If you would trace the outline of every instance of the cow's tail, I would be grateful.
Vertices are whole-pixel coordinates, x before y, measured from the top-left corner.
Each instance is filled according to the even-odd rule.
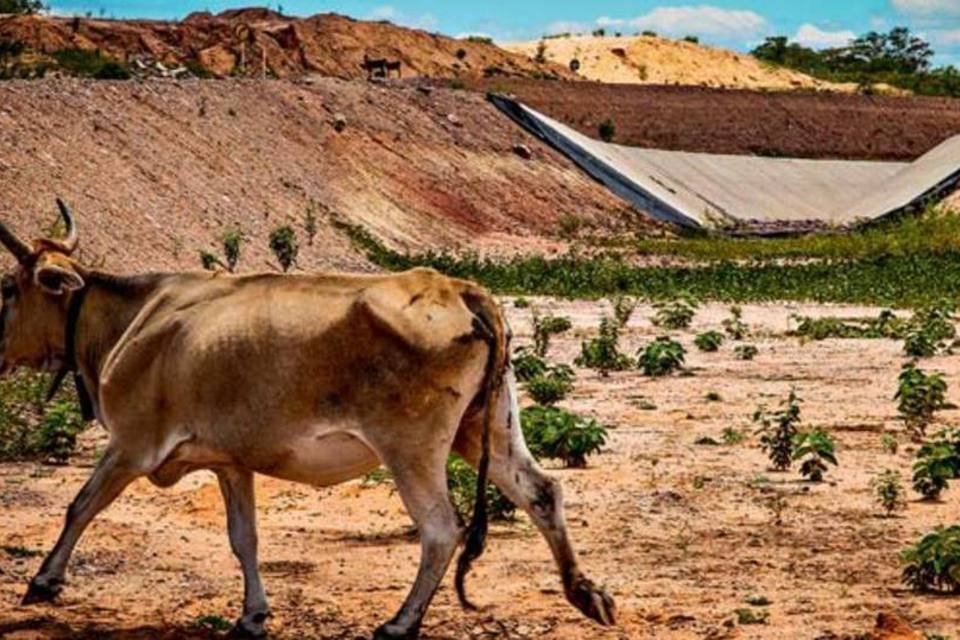
[[[496,418],[496,411],[509,360],[509,339],[502,313],[494,300],[485,292],[474,290],[463,296],[465,302],[474,315],[474,332],[477,337],[485,341],[489,348],[482,391],[483,412],[482,449],[478,467],[477,493],[472,519],[467,530],[464,548],[458,560],[455,578],[456,591],[462,607],[469,610],[477,609],[466,597],[464,582],[473,562],[483,554],[488,528],[488,512],[487,485],[490,460],[491,425]]]

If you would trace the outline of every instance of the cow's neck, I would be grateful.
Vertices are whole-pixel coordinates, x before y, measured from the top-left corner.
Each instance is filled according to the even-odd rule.
[[[93,271],[85,273],[86,291],[76,324],[74,337],[76,365],[93,398],[97,397],[100,373],[107,357],[141,309],[169,276],[165,274],[153,274],[133,276],[120,276]]]

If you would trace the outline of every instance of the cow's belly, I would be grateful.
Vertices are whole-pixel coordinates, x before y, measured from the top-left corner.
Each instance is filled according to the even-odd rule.
[[[318,486],[330,486],[359,477],[377,468],[381,464],[375,452],[358,438],[342,431],[319,436],[302,439],[288,449],[285,453],[261,468],[253,468],[256,472],[282,479]]]

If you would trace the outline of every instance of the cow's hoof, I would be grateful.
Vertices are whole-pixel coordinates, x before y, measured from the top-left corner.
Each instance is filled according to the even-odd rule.
[[[269,613],[258,613],[239,619],[229,632],[227,637],[234,639],[256,639],[260,640],[269,637],[265,627],[265,621],[269,617]]]
[[[53,602],[61,592],[63,587],[63,581],[59,579],[42,580],[38,578],[34,578],[29,585],[28,589],[21,602],[22,605],[26,606],[36,604]]]
[[[603,590],[599,588],[591,581],[585,578],[579,578],[569,590],[567,596],[570,602],[576,607],[587,617],[605,626],[613,626],[616,622],[614,599]]]
[[[391,623],[387,623],[378,628],[373,635],[373,640],[417,640],[419,637],[419,626],[411,630],[402,629],[398,625]]]

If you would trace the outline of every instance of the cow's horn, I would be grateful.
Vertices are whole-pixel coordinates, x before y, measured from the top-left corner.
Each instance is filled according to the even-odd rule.
[[[67,254],[71,253],[77,248],[78,242],[78,234],[72,213],[63,200],[57,197],[57,204],[64,221],[66,229],[66,238],[60,242]]]
[[[22,240],[4,224],[0,221],[0,241],[16,258],[21,263],[26,263],[32,254],[32,250],[30,246]]]

